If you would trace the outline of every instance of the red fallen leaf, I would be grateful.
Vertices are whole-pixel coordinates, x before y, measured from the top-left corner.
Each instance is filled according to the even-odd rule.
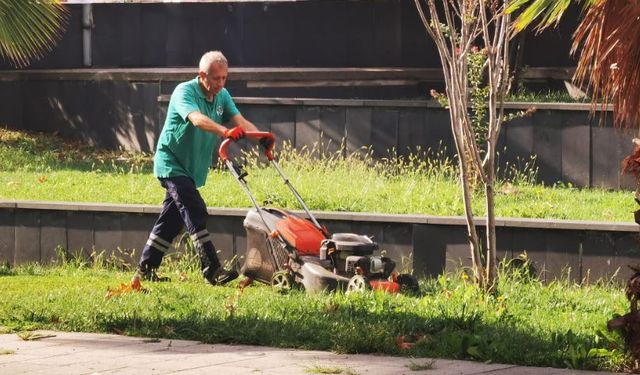
[[[45,176],[41,176],[38,178],[38,182],[40,183],[44,183],[46,181],[47,177]]]
[[[132,280],[130,285],[132,290],[139,291],[144,291],[144,288],[142,288],[142,285],[139,277],[134,277]]]
[[[139,292],[146,293],[150,292],[147,289],[143,288],[139,278],[134,276],[130,284],[122,283],[121,282],[120,286],[113,289],[109,288],[105,296],[105,299],[109,299],[113,297],[128,293],[135,292]]]
[[[399,350],[407,350],[412,349],[415,345],[417,343],[424,339],[424,335],[418,335],[401,335],[396,338],[396,344]]]
[[[405,342],[405,336],[401,335],[396,338],[396,344],[399,350],[407,350],[413,348],[413,346],[416,344],[412,343],[409,343]]]
[[[246,278],[239,282],[239,287],[241,291],[244,291],[245,288],[253,283],[253,279],[251,278]]]

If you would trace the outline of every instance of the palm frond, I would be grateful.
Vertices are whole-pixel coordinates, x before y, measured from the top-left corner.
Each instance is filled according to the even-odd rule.
[[[572,54],[582,47],[574,79],[579,86],[587,85],[590,89],[595,110],[596,103],[600,103],[604,108],[610,101],[613,105],[615,125],[624,127],[637,126],[640,118],[640,59],[640,0],[600,0],[589,9],[576,31],[572,48]]]
[[[51,0],[47,1],[25,0],[0,0],[0,58],[7,60],[17,67],[25,67],[32,61],[42,58],[46,52],[50,51],[60,38],[68,22],[69,14],[67,9],[57,1]]]
[[[512,0],[509,4],[506,13],[513,13],[522,10],[522,11],[513,23],[513,28],[518,33],[534,23],[536,31],[542,31],[548,27],[557,25],[566,11],[572,3],[583,3],[583,10],[585,11],[600,0]]]

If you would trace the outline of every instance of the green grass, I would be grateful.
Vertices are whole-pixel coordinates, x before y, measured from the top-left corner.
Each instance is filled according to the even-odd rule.
[[[427,360],[427,361],[423,363],[419,363],[416,361],[410,361],[410,363],[407,367],[411,370],[414,371],[418,371],[431,370],[436,368],[436,361],[434,360]]]
[[[197,257],[188,251],[168,256],[162,270],[172,275],[175,282],[145,285],[151,293],[132,293],[105,299],[106,290],[127,282],[131,276],[130,265],[116,257],[93,253],[89,260],[61,254],[57,265],[46,267],[31,263],[13,269],[0,265],[0,332],[19,333],[29,340],[38,338],[29,332],[35,329],[116,333],[154,338],[189,339],[210,343],[237,343],[336,351],[342,353],[381,353],[414,357],[467,359],[523,365],[619,370],[625,366],[621,337],[605,331],[606,320],[626,312],[629,306],[620,285],[603,281],[592,285],[579,285],[564,279],[545,284],[512,271],[502,271],[496,295],[487,295],[469,283],[464,273],[421,280],[420,293],[414,296],[373,293],[350,295],[339,293],[309,295],[295,290],[285,295],[262,285],[253,286],[240,293],[235,283],[227,287],[209,287],[197,273]],[[305,150],[297,152],[286,147],[279,155],[281,165],[312,209],[317,210],[462,215],[455,169],[442,155],[420,154],[409,160],[392,159],[375,162],[366,152],[363,157],[311,159]],[[150,155],[99,151],[51,137],[0,130],[0,199],[159,204],[164,194],[151,173]],[[499,184],[496,206],[498,216],[623,221],[630,221],[635,204],[630,193],[590,189],[577,189],[569,186],[543,187],[532,183],[535,168],[510,169],[510,179]],[[296,203],[272,169],[265,169],[254,153],[248,155],[249,182],[259,201],[270,200],[277,206],[297,208]],[[222,207],[249,207],[249,202],[228,172],[214,168],[202,193],[207,205]],[[402,350],[395,344],[398,336],[419,337],[410,349]],[[348,372],[349,368],[325,368],[319,365],[310,370]],[[416,362],[416,369],[432,366]]]
[[[305,373],[312,374],[334,374],[355,375],[359,375],[356,371],[352,369],[347,367],[347,368],[335,366],[315,365],[306,369],[305,368]]]
[[[128,281],[132,274],[98,260],[98,266],[69,257],[65,262],[49,267],[32,264],[11,269],[0,267],[0,326],[4,332],[20,332],[38,329],[113,333],[154,338],[189,339],[209,343],[234,343],[335,351],[339,353],[380,353],[413,357],[449,358],[535,366],[549,366],[565,368],[620,370],[625,364],[621,349],[622,341],[616,334],[606,333],[605,324],[615,313],[622,314],[629,307],[620,285],[603,282],[580,286],[565,279],[547,284],[527,277],[518,271],[502,271],[496,295],[487,295],[469,282],[463,273],[421,280],[419,293],[415,295],[395,295],[373,292],[363,294],[323,293],[309,296],[299,289],[283,294],[263,285],[253,285],[240,292],[237,282],[225,287],[209,287],[196,272],[195,260],[187,261],[169,257],[162,270],[174,276],[170,283],[143,284],[150,293],[132,293],[106,298],[106,290]],[[410,349],[402,350],[395,344],[400,335],[420,337]],[[177,274],[187,275],[186,281],[177,281]]]
[[[442,152],[421,152],[408,158],[397,158],[375,161],[367,151],[347,158],[330,155],[319,160],[310,157],[311,150],[293,150],[286,146],[278,155],[280,163],[288,177],[312,210],[434,215],[439,216],[455,216],[463,214],[456,170],[451,161],[444,157]],[[0,199],[147,204],[159,205],[164,196],[164,191],[152,174],[152,156],[136,153],[99,151],[77,144],[69,144],[53,137],[0,130]],[[505,180],[497,184],[496,213],[498,217],[508,217],[611,221],[632,221],[636,206],[631,193],[622,191],[609,191],[602,189],[579,189],[568,185],[542,186],[535,184],[535,162],[523,161],[521,165],[508,167]],[[273,168],[267,168],[254,151],[247,154],[246,168],[249,173],[249,186],[259,202],[269,201],[274,206],[295,209],[300,207]],[[219,167],[211,169],[207,185],[200,190],[207,205],[214,207],[250,207],[250,201],[227,170]],[[474,210],[477,215],[484,215],[484,201],[478,196]]]
[[[551,103],[585,103],[590,102],[588,98],[575,100],[569,95],[567,91],[553,91],[549,90],[545,91],[533,91],[522,89],[508,95],[506,102],[528,102]]]

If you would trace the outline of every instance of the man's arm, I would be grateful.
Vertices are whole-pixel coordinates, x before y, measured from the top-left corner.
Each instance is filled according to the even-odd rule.
[[[215,122],[205,115],[197,111],[189,113],[188,118],[191,123],[198,128],[204,131],[214,133],[220,137],[224,137],[225,132],[228,131],[226,127]]]
[[[208,117],[197,111],[189,113],[188,117],[189,121],[195,126],[202,130],[214,133],[223,138],[228,128],[215,122]],[[252,123],[244,118],[240,113],[231,118],[230,122],[235,126],[239,126],[246,131],[258,131],[257,127]]]
[[[258,131],[258,128],[252,123],[243,117],[242,114],[238,113],[238,114],[232,117],[231,117],[230,121],[234,126],[238,126],[240,127],[245,131]]]

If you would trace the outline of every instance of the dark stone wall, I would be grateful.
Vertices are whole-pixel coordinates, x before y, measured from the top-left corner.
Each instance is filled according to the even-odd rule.
[[[92,31],[92,59],[94,67],[142,67],[195,66],[203,52],[216,49],[224,52],[233,66],[362,67],[439,67],[440,61],[433,42],[428,38],[412,1],[391,0],[367,1],[320,0],[313,1],[273,3],[261,2],[236,3],[128,4],[93,4],[94,27]],[[523,65],[539,67],[574,66],[575,62],[569,55],[572,33],[575,29],[578,11],[571,11],[563,20],[558,29],[537,34],[529,32],[525,39]],[[33,68],[65,68],[82,67],[82,5],[69,5],[71,17],[67,30],[58,46],[42,60],[34,63]],[[9,64],[0,62],[0,69],[10,68]]]
[[[437,153],[453,158],[455,154],[455,148],[451,133],[448,111],[442,108],[411,106],[403,106],[401,101],[396,107],[387,103],[372,101],[365,105],[334,105],[310,104],[288,105],[240,104],[239,108],[245,116],[262,129],[274,132],[279,141],[288,140],[297,148],[316,146],[326,152],[336,152],[343,140],[346,145],[345,153],[351,153],[370,146],[374,159],[396,155],[407,156],[418,151],[428,151],[432,157]],[[513,176],[513,171],[537,170],[537,182],[552,185],[558,183],[570,184],[577,187],[599,187],[613,189],[635,189],[633,179],[621,173],[621,161],[633,151],[633,133],[614,128],[610,117],[591,117],[587,110],[562,110],[540,109],[530,116],[516,119],[503,125],[498,142],[498,162],[499,174]]]
[[[56,133],[68,139],[80,140],[96,147],[116,149],[122,146],[129,149],[149,151],[155,149],[155,143],[160,133],[164,119],[159,117],[162,113],[157,101],[160,91],[158,82],[136,82],[121,80],[50,80],[4,81],[0,80],[0,100],[4,100],[0,111],[0,126],[6,126],[10,128],[49,133]]]
[[[15,208],[5,204],[0,209],[0,261],[15,265],[31,262],[49,263],[58,258],[57,249],[76,255],[102,254],[105,258],[114,257],[135,265],[159,210],[152,207],[138,208],[128,213],[123,205],[116,211],[102,211],[98,208],[80,204],[80,210],[53,208],[46,204],[30,203],[30,208],[21,208],[19,203]],[[622,230],[611,225],[573,225],[571,229],[560,221],[539,221],[538,226],[513,220],[497,228],[499,259],[505,262],[525,254],[542,280],[549,281],[564,276],[577,281],[594,281],[601,278],[625,281],[632,273],[625,265],[638,263],[640,256],[638,249],[639,234],[635,225],[628,225]],[[332,233],[348,232],[371,235],[385,254],[396,261],[398,271],[411,271],[418,275],[432,276],[470,266],[470,256],[465,225],[462,218],[441,220],[418,217],[413,220],[399,220],[391,215],[387,221],[380,215],[360,215],[356,218],[338,218],[335,214],[330,218],[319,217],[319,222]],[[211,214],[207,225],[222,259],[230,260],[234,256],[242,257],[246,250],[246,237],[243,225],[244,213],[242,209],[235,213]]]

